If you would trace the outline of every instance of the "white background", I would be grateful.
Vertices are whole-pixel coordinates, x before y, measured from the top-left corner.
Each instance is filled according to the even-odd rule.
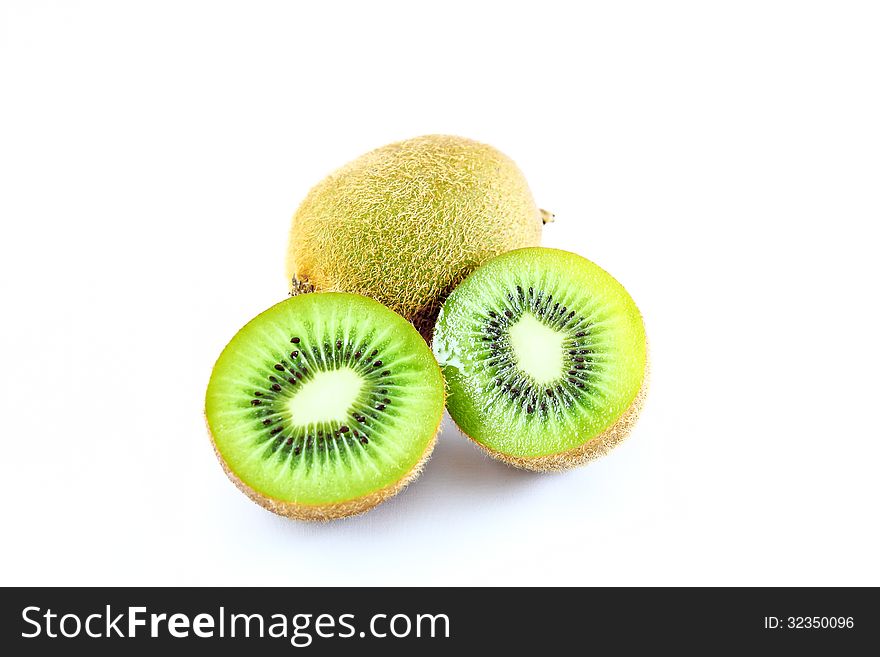
[[[875,2],[444,3],[2,2],[0,13],[0,428],[2,439],[1,584],[586,584],[880,584],[878,517],[878,223],[880,212],[880,17]],[[562,475],[527,475],[486,459],[446,422],[435,454],[422,478],[394,500],[364,516],[327,525],[301,524],[274,516],[251,503],[228,482],[212,454],[202,414],[204,392],[214,359],[241,324],[286,295],[284,260],[289,219],[308,188],[336,166],[386,142],[437,131],[493,143],[514,158],[526,173],[539,204],[557,213],[543,244],[576,250],[606,268],[627,286],[644,313],[652,348],[652,390],[633,437],[603,461]]]

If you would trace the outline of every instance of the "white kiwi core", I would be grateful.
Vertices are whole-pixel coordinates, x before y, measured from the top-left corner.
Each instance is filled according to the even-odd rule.
[[[564,362],[563,343],[565,338],[564,334],[546,325],[530,313],[526,312],[509,330],[509,339],[517,367],[528,375],[539,385],[552,383],[562,375]]]
[[[342,367],[334,370],[315,372],[310,380],[303,383],[301,388],[289,399],[288,406],[291,423],[298,427],[333,422],[344,422],[363,387],[363,381],[360,375],[351,368]]]

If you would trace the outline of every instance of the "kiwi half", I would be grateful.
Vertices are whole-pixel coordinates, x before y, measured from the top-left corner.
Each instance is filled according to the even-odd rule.
[[[288,280],[294,294],[305,291],[345,291],[370,296],[409,319],[428,340],[443,298],[473,269],[493,257],[511,249],[539,245],[543,224],[552,220],[552,214],[538,209],[523,174],[513,161],[493,147],[466,138],[444,135],[428,135],[391,144],[367,153],[335,171],[311,189],[292,219],[287,259]]]
[[[206,418],[216,452],[230,479],[253,500],[277,514],[296,518],[325,520],[361,513],[390,497],[416,477],[433,448],[444,406],[444,386],[438,366],[426,343],[406,320],[377,302],[358,295],[338,293],[314,293],[290,298],[263,312],[241,329],[224,349],[214,367],[206,393]]]
[[[470,275],[448,298],[441,309],[432,346],[446,378],[448,390],[447,410],[461,430],[496,458],[529,470],[558,470],[585,463],[607,452],[627,435],[636,421],[645,393],[647,354],[645,330],[639,311],[627,291],[603,269],[577,254],[548,248],[524,248],[496,257]]]

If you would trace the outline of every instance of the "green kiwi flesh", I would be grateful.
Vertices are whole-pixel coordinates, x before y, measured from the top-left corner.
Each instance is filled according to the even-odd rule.
[[[432,449],[443,410],[444,390],[439,368],[427,345],[410,323],[378,302],[358,295],[339,293],[312,293],[286,299],[257,316],[235,335],[215,363],[206,394],[206,418],[216,451],[228,475],[249,497],[278,514],[305,519],[329,519],[363,512],[394,494],[416,475]]]
[[[557,470],[579,465],[605,453],[627,435],[636,420],[645,392],[647,357],[646,337],[641,315],[629,294],[613,277],[589,260],[567,251],[536,247],[515,250],[494,258],[468,276],[445,300],[434,333],[433,348],[447,382],[447,410],[462,431],[494,456],[516,466],[534,470]]]

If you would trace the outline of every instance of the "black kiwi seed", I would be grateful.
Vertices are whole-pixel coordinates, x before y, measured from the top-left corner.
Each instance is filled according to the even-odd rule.
[[[386,370],[381,373],[381,376],[386,376],[390,375],[390,371],[388,370]]]
[[[376,360],[373,364],[374,367],[381,367],[383,363],[382,362],[381,360]]]
[[[341,349],[342,347],[342,342],[341,340],[337,340],[336,343],[336,347],[337,349]]]
[[[362,355],[361,351],[356,351],[353,357],[354,357],[355,360],[360,359]]]
[[[372,358],[376,356],[378,352],[377,350],[373,350],[371,354],[370,353],[370,358]]]
[[[513,314],[510,310],[505,310],[504,313],[506,317],[511,318],[512,318]]]
[[[350,430],[348,426],[344,425],[342,425],[339,429],[340,432],[344,434],[345,433],[346,433]]]
[[[293,337],[290,342],[294,344],[299,344],[300,342],[300,338],[298,337]]]
[[[360,415],[355,418],[359,423],[364,423],[366,422],[366,418],[362,415]]]
[[[262,402],[258,399],[255,399],[251,400],[251,405],[256,406],[260,405],[261,403]]]
[[[295,384],[296,383],[296,379],[292,377],[291,377],[286,380],[291,384]]]
[[[369,442],[366,436],[365,435],[360,438],[360,442],[365,445]]]
[[[280,371],[284,371],[284,366],[280,364],[275,364],[274,367],[275,370]]]
[[[296,446],[293,451],[294,455],[300,455],[301,451],[301,447],[300,446]]]
[[[274,435],[278,433],[282,430],[282,427],[274,427],[270,432],[271,435]]]
[[[255,396],[259,397],[263,395],[263,393],[259,391],[255,391],[254,394]]]
[[[295,350],[290,353],[290,357],[293,359],[297,358],[299,355],[299,351]]]
[[[386,407],[385,405],[380,403],[375,406],[376,409],[381,411],[385,409]]]
[[[383,401],[383,403],[388,404],[392,403],[390,402],[392,401],[388,398],[384,398]]]
[[[263,425],[265,425],[267,426],[271,424],[272,422],[273,421],[269,418],[267,418],[262,421]]]

